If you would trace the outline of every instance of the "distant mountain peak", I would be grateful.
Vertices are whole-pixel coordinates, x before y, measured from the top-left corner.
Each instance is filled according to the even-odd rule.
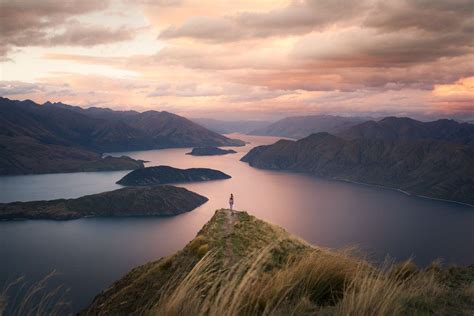
[[[303,138],[314,133],[322,132],[337,133],[357,124],[361,123],[367,120],[366,118],[358,117],[348,117],[329,115],[310,115],[308,116],[300,116],[288,117],[257,130],[249,133],[255,135],[276,136],[292,138]]]
[[[214,146],[243,146],[244,142],[226,137],[222,135],[211,131],[183,117],[168,112],[148,111],[143,113],[132,111],[115,111],[110,109],[94,108],[84,109],[80,107],[67,105],[60,102],[54,103],[49,101],[41,105],[30,100],[18,101],[2,98],[0,102],[0,135],[4,136],[0,141],[0,146],[10,149],[0,153],[0,174],[35,173],[45,169],[40,165],[54,165],[54,162],[48,162],[44,160],[39,164],[30,157],[35,155],[34,148],[41,148],[43,153],[50,151],[50,156],[42,154],[44,159],[60,157],[63,161],[73,157],[64,157],[68,153],[72,155],[74,149],[89,160],[105,152],[142,150],[168,148]],[[28,163],[18,163],[22,161],[28,161]]]

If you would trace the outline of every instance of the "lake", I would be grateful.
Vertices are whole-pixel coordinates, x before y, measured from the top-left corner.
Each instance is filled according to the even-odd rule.
[[[149,161],[146,165],[168,165],[181,168],[206,167],[220,170],[231,175],[233,179],[179,185],[210,198],[208,202],[192,212],[169,218],[92,218],[61,222],[43,220],[31,221],[0,222],[0,288],[8,281],[24,274],[28,280],[37,280],[54,269],[61,273],[56,280],[70,288],[69,298],[75,311],[85,307],[95,295],[136,266],[175,252],[191,240],[218,208],[227,207],[230,192],[235,196],[235,209],[247,211],[260,218],[279,225],[315,245],[332,248],[357,246],[374,261],[381,261],[388,255],[400,261],[412,257],[420,265],[426,265],[437,258],[443,258],[445,263],[465,265],[474,263],[474,208],[453,203],[432,200],[405,195],[397,191],[316,178],[300,174],[255,169],[238,160],[255,145],[273,143],[278,138],[237,135],[230,135],[251,142],[244,147],[237,148],[238,154],[209,157],[195,157],[184,154],[190,149],[172,149],[117,153]],[[76,197],[121,188],[115,183],[128,171],[14,176],[0,177],[0,202],[4,202]]]

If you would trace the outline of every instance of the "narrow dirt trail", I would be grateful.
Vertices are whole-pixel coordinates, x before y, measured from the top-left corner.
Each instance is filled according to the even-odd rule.
[[[232,212],[232,211],[227,209],[226,211],[225,209],[226,217],[226,221],[223,227],[224,231],[223,237],[225,240],[225,264],[228,266],[232,265],[236,260],[235,261],[235,256],[233,252],[233,247],[231,239],[231,235],[233,234],[234,230],[234,225],[235,223],[238,219],[237,213],[236,211]]]

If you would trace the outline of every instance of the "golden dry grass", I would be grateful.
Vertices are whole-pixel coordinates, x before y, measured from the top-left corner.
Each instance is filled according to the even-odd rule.
[[[13,281],[8,283],[0,293],[0,315],[22,316],[25,315],[71,315],[70,306],[65,299],[69,291],[62,286],[51,287],[50,283],[57,273],[53,271],[37,282],[30,284],[27,283],[24,277],[20,277]]]
[[[155,315],[317,315],[397,315],[401,314],[418,315],[443,314],[448,313],[442,299],[450,290],[436,279],[437,271],[420,271],[414,267],[411,261],[396,265],[389,263],[380,268],[375,268],[365,261],[354,257],[344,252],[329,253],[318,251],[314,251],[301,256],[289,258],[282,268],[266,271],[271,264],[274,248],[268,247],[253,254],[226,271],[219,271],[215,265],[215,254],[209,253],[205,256],[201,260],[175,289],[163,295],[151,311]],[[472,285],[463,290],[467,296],[472,295]],[[466,305],[464,310],[468,313],[472,306]]]

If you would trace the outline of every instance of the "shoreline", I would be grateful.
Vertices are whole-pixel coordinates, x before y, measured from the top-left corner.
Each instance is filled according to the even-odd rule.
[[[396,191],[404,194],[408,196],[411,196],[426,199],[445,202],[453,203],[461,205],[468,206],[474,208],[474,204],[471,204],[463,202],[453,200],[445,199],[438,198],[421,195],[419,195],[405,191],[401,189],[392,187],[375,184],[366,183],[353,180],[337,178],[329,178],[334,180],[361,185],[372,187],[374,187]]]
[[[405,191],[401,189],[377,184],[373,184],[346,179],[333,177],[327,177],[316,175],[302,171],[292,170],[287,170],[267,168],[261,168],[253,166],[249,162],[241,161],[242,162],[248,164],[250,167],[258,169],[267,170],[278,172],[291,173],[299,174],[319,179],[337,181],[354,184],[361,185],[383,189],[388,190],[396,191],[404,194],[408,196],[444,202],[452,203],[469,207],[474,208],[474,204],[471,204],[463,202],[452,200],[438,198],[421,195],[419,195]]]

